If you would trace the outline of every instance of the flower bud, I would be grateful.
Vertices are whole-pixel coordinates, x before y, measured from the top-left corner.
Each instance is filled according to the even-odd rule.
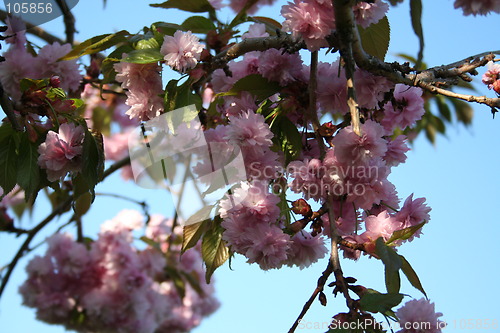
[[[299,214],[304,216],[307,217],[312,215],[312,210],[309,204],[303,199],[298,199],[292,203],[292,210],[295,214]]]

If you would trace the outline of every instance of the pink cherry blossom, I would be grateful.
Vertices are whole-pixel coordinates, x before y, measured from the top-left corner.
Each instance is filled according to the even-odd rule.
[[[309,50],[315,51],[322,47],[329,46],[325,39],[335,27],[333,9],[331,5],[322,5],[315,1],[310,0],[304,1],[298,0],[294,0],[294,3],[290,2],[282,7],[281,13],[285,20],[283,23],[283,30],[292,33],[292,36],[298,39],[302,38],[305,42]]]
[[[384,129],[377,123],[371,120],[367,120],[364,124],[361,125],[361,136],[358,136],[353,130],[351,125],[339,131],[337,135],[333,138],[332,142],[335,147],[335,157],[342,163],[350,164],[359,163],[363,163],[369,159],[380,157],[383,157],[387,150],[387,142],[382,138],[384,134]]]
[[[81,170],[81,156],[83,149],[84,129],[80,126],[76,126],[72,123],[64,123],[59,128],[59,133],[52,131],[48,132],[45,142],[39,146],[38,151],[40,155],[38,159],[38,164],[46,170],[49,181],[55,181],[65,176],[67,172],[76,172]]]
[[[325,175],[325,169],[323,166],[321,161],[317,159],[310,159],[312,160],[297,161],[293,161],[288,165],[287,169],[290,173],[290,177],[293,179],[289,186],[293,192],[302,194],[306,200],[311,198],[317,201],[325,197],[327,193],[322,180]]]
[[[277,221],[280,211],[276,204],[280,201],[278,196],[269,192],[268,185],[263,181],[255,181],[251,183],[247,182],[242,182],[239,188],[234,189],[233,194],[228,195],[220,201],[219,207],[220,205],[219,213],[222,218],[232,216],[254,221],[258,221],[260,223],[272,223]]]
[[[392,236],[393,232],[402,228],[402,223],[398,221],[395,217],[391,216],[387,211],[383,211],[377,215],[371,215],[365,218],[365,225],[366,231],[361,235],[365,238],[374,241],[380,237],[381,237],[386,241]]]
[[[300,231],[291,238],[291,244],[286,264],[291,267],[295,265],[299,267],[301,270],[310,266],[325,256],[329,252],[325,245],[323,237],[319,235],[313,237],[307,231]]]
[[[318,63],[317,88],[317,99],[319,108],[324,112],[337,113],[344,114],[348,112],[348,107],[346,102],[347,98],[347,83],[344,70],[338,67],[340,66],[338,61],[331,63],[333,64],[320,62]]]
[[[500,64],[493,63],[491,60],[487,65],[488,70],[483,74],[482,78],[482,82],[486,85],[487,85],[489,89],[493,89],[497,94],[500,94]]]
[[[131,107],[126,113],[131,118],[137,118],[140,120],[149,120],[158,116],[163,112],[163,100],[159,95],[163,93],[161,78],[160,74],[161,68],[156,64],[140,64],[121,62],[114,65],[115,70],[117,71],[116,80],[121,83],[122,88],[128,89],[126,92],[127,97],[126,104]]]
[[[491,12],[500,13],[500,3],[496,0],[455,0],[454,5],[455,8],[462,8],[464,15],[486,15]]]
[[[246,147],[252,150],[260,150],[264,147],[269,147],[272,143],[271,139],[273,135],[265,121],[264,117],[249,110],[238,117],[230,117],[230,123],[227,128],[225,136],[229,143],[238,145],[241,147]]]
[[[259,63],[258,72],[265,78],[271,81],[275,81],[280,83],[280,85],[284,86],[300,78],[302,73],[302,61],[298,53],[291,54],[285,53],[281,50],[274,49],[270,49],[261,53],[259,59]]]
[[[405,162],[407,157],[406,154],[410,149],[406,143],[407,137],[404,135],[398,135],[397,137],[387,143],[387,150],[383,158],[388,166],[396,166],[400,164]]]
[[[243,39],[251,38],[268,37],[269,37],[269,33],[266,32],[266,28],[265,24],[261,23],[255,23],[249,26],[248,32],[244,33],[242,36]]]
[[[435,311],[435,304],[424,298],[418,300],[414,299],[407,302],[400,308],[396,312],[396,314],[399,319],[399,324],[402,329],[396,332],[399,333],[418,333],[422,332],[431,333],[440,333],[444,323],[438,319],[444,314]]]
[[[287,259],[287,252],[291,245],[290,236],[284,233],[278,226],[266,224],[259,224],[252,228],[247,229],[246,236],[247,237],[252,240],[252,246],[246,251],[245,255],[248,259],[248,263],[258,263],[261,269],[266,270],[280,268]]]
[[[106,222],[95,241],[86,245],[74,241],[70,235],[57,233],[47,240],[49,247],[44,256],[36,256],[28,263],[27,270],[28,278],[19,289],[25,305],[36,308],[38,319],[53,324],[60,324],[71,330],[90,332],[114,332],[133,333],[138,332],[151,333],[161,331],[177,333],[188,331],[199,325],[203,318],[216,310],[220,304],[214,297],[214,287],[205,283],[199,244],[186,252],[180,260],[179,249],[169,248],[169,252],[163,253],[148,245],[144,250],[138,250],[132,243],[131,231],[140,227],[143,217],[137,211],[121,211],[115,218]],[[182,270],[199,282],[202,293],[198,294],[186,280],[185,296],[182,300],[172,281],[165,273],[167,261],[170,268]],[[168,240],[171,235],[172,220],[157,216],[152,216],[153,226],[148,234],[162,248],[168,248]],[[82,321],[74,321],[75,316],[82,316]],[[177,230],[174,237],[180,237],[181,230]]]
[[[179,30],[174,33],[174,36],[165,35],[160,51],[164,56],[166,63],[173,69],[183,73],[190,69],[194,68],[200,59],[203,49],[203,45],[199,43],[199,38],[194,35],[189,31],[185,33]]]
[[[421,198],[413,199],[413,194],[411,194],[405,201],[400,211],[395,214],[395,218],[403,223],[403,228],[407,228],[413,226],[415,226],[424,222],[428,222],[430,219],[429,211],[430,212],[432,208],[428,207],[426,203],[425,204],[426,198]],[[411,241],[415,237],[420,237],[422,228],[420,229],[408,240]]]
[[[58,59],[64,56],[71,51],[72,48],[70,44],[65,44],[61,45],[56,42],[52,44],[48,44],[41,48],[33,64],[33,70],[37,79],[44,78],[49,78],[52,76],[58,76],[61,82],[60,87],[66,91],[71,90],[75,91],[79,88],[82,77],[80,73],[79,66],[76,59],[74,60],[58,61]]]
[[[25,49],[24,45],[21,46],[15,45],[3,54],[6,60],[0,63],[0,82],[7,93],[15,100],[19,100],[21,97],[20,81],[24,78],[33,78],[35,74],[33,67],[27,64],[33,64],[35,58]]]
[[[410,87],[403,84],[397,84],[394,91],[394,102],[388,102],[384,107],[384,117],[381,123],[387,131],[392,132],[397,127],[404,129],[408,127],[412,127],[417,121],[421,119],[425,112],[424,105],[424,101],[422,97],[422,89],[415,87]]]
[[[389,92],[392,89],[394,89],[394,83],[393,83],[384,77],[374,75],[364,70],[358,68],[354,74],[354,78],[357,101],[360,107],[370,109],[378,109],[379,102],[383,101],[385,93]]]
[[[389,8],[388,4],[380,0],[376,0],[372,3],[364,2],[360,2],[356,4],[353,8],[354,13],[357,24],[361,25],[363,28],[367,28],[369,25],[374,24],[384,17]]]

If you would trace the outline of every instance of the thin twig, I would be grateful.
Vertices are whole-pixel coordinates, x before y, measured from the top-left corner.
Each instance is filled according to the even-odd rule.
[[[307,312],[319,293],[323,291],[325,286],[326,282],[333,271],[332,263],[329,259],[327,267],[318,280],[317,285],[311,296],[308,300],[304,305],[302,310],[292,326],[288,332],[289,333],[293,333]]]

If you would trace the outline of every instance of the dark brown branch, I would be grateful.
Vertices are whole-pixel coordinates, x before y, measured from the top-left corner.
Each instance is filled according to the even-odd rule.
[[[283,33],[279,36],[252,38],[245,39],[242,41],[233,45],[226,50],[216,55],[213,59],[214,69],[224,67],[229,61],[237,58],[249,52],[256,51],[263,51],[271,49],[280,49],[282,48],[289,49],[293,48],[297,50],[305,48],[305,44],[301,41],[295,41],[291,35]]]
[[[60,44],[64,44],[64,40],[61,39],[47,32],[43,29],[28,22],[25,22],[26,28],[27,28],[26,32],[38,37],[43,40],[50,44],[57,42]],[[8,13],[0,9],[0,19],[1,21],[6,23],[8,17]]]
[[[65,26],[66,42],[72,45],[74,43],[75,25],[75,19],[68,6],[66,0],[56,0],[57,5],[58,5],[62,12]]]
[[[292,326],[288,332],[289,333],[293,333],[296,329],[300,322],[303,318],[318,295],[318,294],[324,290],[324,287],[329,277],[333,271],[332,263],[329,259],[327,267],[318,280],[317,285],[311,296],[305,304],[302,310]]]
[[[338,38],[340,43],[339,51],[341,56],[345,63],[345,71],[347,83],[347,103],[350,111],[352,128],[354,133],[360,136],[360,124],[359,111],[356,99],[356,95],[354,85],[355,62],[353,56],[352,46],[354,38],[353,30],[355,29],[355,21],[352,6],[355,4],[354,1],[338,0],[334,0],[333,3],[335,15],[335,20],[337,27]]]

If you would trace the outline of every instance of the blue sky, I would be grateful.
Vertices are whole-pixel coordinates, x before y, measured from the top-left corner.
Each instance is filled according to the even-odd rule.
[[[497,283],[499,272],[497,237],[500,233],[500,222],[495,212],[500,192],[499,165],[499,119],[493,120],[488,107],[475,105],[474,124],[469,128],[454,126],[447,129],[447,137],[439,137],[434,147],[422,137],[416,141],[406,163],[394,169],[390,178],[403,198],[414,192],[416,197],[425,196],[432,209],[430,223],[423,228],[423,237],[401,247],[400,251],[410,262],[419,275],[427,293],[450,326],[447,332],[463,332],[466,319],[500,321],[497,299],[500,295],[500,288]],[[326,266],[326,259],[306,270],[286,269],[263,272],[256,265],[247,265],[241,256],[233,261],[232,272],[226,264],[215,273],[217,294],[222,304],[221,308],[192,332],[199,333],[222,333],[287,332],[315,287],[317,279]],[[453,0],[424,2],[424,33],[426,38],[425,61],[432,66],[449,63],[483,51],[500,49],[497,33],[499,15],[476,18],[462,16],[460,11],[453,10]],[[150,1],[110,0],[104,10],[101,0],[84,0],[74,8],[79,33],[75,37],[81,41],[92,36],[124,29],[134,33],[156,21],[180,23],[189,15],[178,11],[148,8]],[[35,320],[35,311],[22,306],[17,289],[25,278],[24,267],[31,255],[20,262],[0,303],[0,332],[29,332],[50,333],[64,332],[63,328],[44,324]],[[171,215],[173,211],[168,194],[138,188],[130,183],[124,183],[116,176],[98,186],[97,192],[127,193],[139,200],[151,202],[152,212]],[[388,13],[392,27],[390,55],[401,52],[416,54],[418,43],[411,29],[407,3],[405,3]],[[383,268],[381,262],[363,257],[357,262],[343,260],[343,269],[346,276],[355,276],[365,286],[384,291]],[[85,231],[93,236],[103,221],[114,216],[121,209],[130,208],[130,204],[121,200],[98,198],[90,213],[84,218]],[[336,300],[328,293],[328,307],[323,307],[315,302],[304,320],[312,323],[329,321],[332,315],[345,310],[343,299]],[[0,234],[2,254],[0,265],[7,263],[22,240]],[[26,228],[40,220],[48,213],[48,204],[41,201],[30,222],[27,218],[23,223]],[[61,18],[43,25],[45,29],[62,37],[64,29]],[[404,281],[401,291],[420,299],[419,292]],[[279,6],[257,13],[279,19]],[[34,241],[39,241],[65,221],[61,219]],[[478,84],[479,93],[493,97],[493,92]],[[325,332],[305,329],[296,332]]]

